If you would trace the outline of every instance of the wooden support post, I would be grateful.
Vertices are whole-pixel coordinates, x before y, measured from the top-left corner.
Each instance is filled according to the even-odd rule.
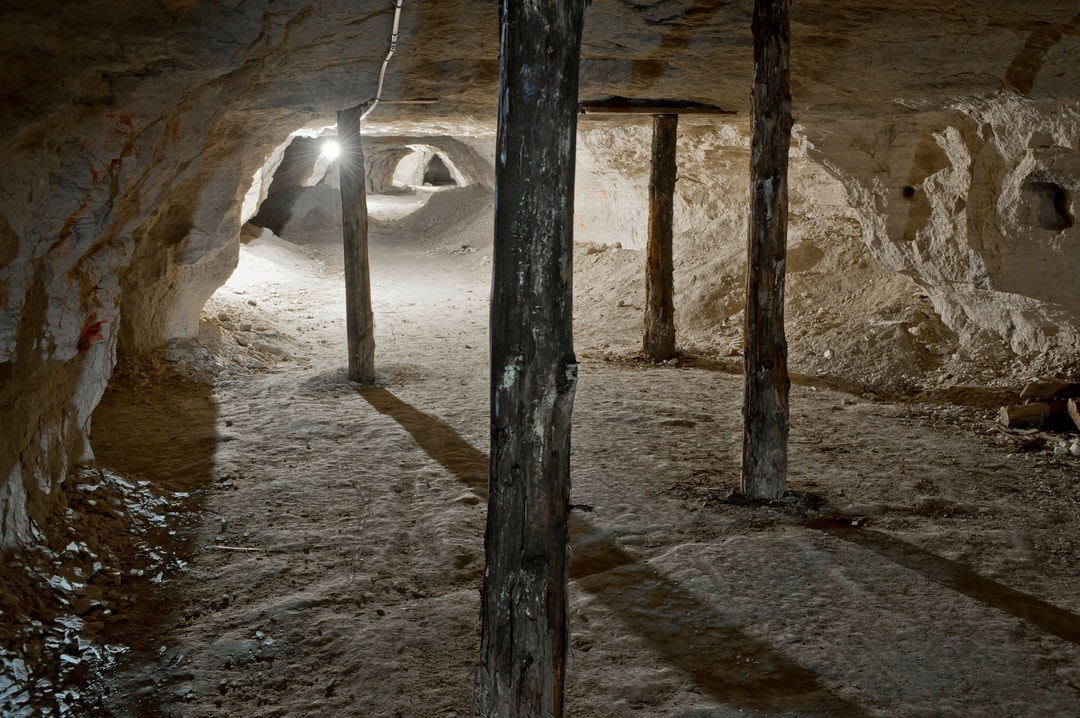
[[[482,596],[481,660],[476,673],[474,715],[490,718],[563,717],[568,634],[567,613],[570,425],[577,373],[572,341],[572,251],[574,172],[579,53],[587,0],[536,2],[502,0],[499,107],[496,155],[495,230],[491,311],[491,424],[489,498],[485,540],[486,566]]]
[[[673,292],[673,206],[675,183],[677,171],[676,146],[678,114],[664,114],[653,116],[652,163],[649,187],[649,208],[646,283],[646,304],[643,337],[644,358],[666,360],[675,356],[675,334]]]
[[[338,112],[338,142],[341,150],[338,161],[341,202],[346,298],[348,357],[348,375],[350,380],[364,384],[373,384],[375,379],[374,351],[375,347],[368,250],[368,222],[366,198],[364,159],[360,131],[360,118],[364,106],[357,106]]]
[[[742,491],[754,499],[777,499],[785,492],[789,424],[787,350],[784,328],[784,291],[788,205],[787,188],[787,168],[792,123],[789,63],[789,31],[790,0],[755,0],[752,24],[754,43],[754,84],[752,94],[751,209],[747,272],[744,338],[744,423],[742,473]]]

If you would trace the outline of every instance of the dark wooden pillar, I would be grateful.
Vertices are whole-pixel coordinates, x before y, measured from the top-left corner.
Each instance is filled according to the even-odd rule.
[[[791,113],[789,59],[789,22],[790,0],[755,0],[752,24],[754,43],[754,82],[752,94],[752,134],[750,180],[751,210],[746,289],[744,372],[745,380],[742,491],[751,498],[774,499],[784,494],[786,482],[789,417],[788,397],[790,384],[787,369],[787,349],[784,328],[784,292],[788,206],[787,171],[792,120]]]
[[[489,501],[485,540],[486,566],[482,596],[481,660],[476,673],[474,712],[485,718],[563,717],[568,632],[567,614],[570,423],[578,370],[572,346],[572,252],[573,196],[579,53],[586,0],[531,2],[502,0],[499,113],[496,154],[495,229],[491,315],[491,423]]]
[[[646,359],[669,359],[675,356],[675,336],[673,290],[673,204],[677,167],[676,156],[678,114],[665,114],[653,116],[652,163],[649,187],[649,211],[646,279],[646,304],[643,335],[644,355]]]
[[[374,352],[375,347],[368,250],[368,228],[366,198],[364,159],[359,126],[363,105],[338,112],[338,138],[340,153],[338,160],[341,201],[346,293],[346,316],[348,351],[348,377],[352,381],[370,385],[375,379]]]

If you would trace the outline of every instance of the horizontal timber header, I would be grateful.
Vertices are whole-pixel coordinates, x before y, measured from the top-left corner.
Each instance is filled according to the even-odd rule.
[[[604,100],[588,101],[579,103],[579,114],[584,116],[597,115],[672,115],[695,114],[733,115],[737,112],[711,105],[695,102],[664,99],[639,99],[620,97],[612,97]]]

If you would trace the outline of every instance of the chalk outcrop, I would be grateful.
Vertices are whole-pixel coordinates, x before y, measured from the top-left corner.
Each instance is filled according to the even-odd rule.
[[[864,240],[884,267],[910,275],[927,289],[946,322],[960,333],[962,342],[990,336],[1000,338],[1012,353],[1028,356],[1052,351],[1074,355],[1080,348],[1080,285],[1073,279],[1080,262],[1080,229],[1075,224],[1075,198],[1080,190],[1080,105],[1035,103],[1007,90],[992,97],[959,101],[946,111],[922,113],[904,122],[844,123],[808,142],[808,154],[829,168],[844,184],[862,223]]]

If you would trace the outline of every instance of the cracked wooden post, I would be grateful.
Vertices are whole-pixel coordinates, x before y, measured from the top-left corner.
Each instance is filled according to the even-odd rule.
[[[788,204],[787,191],[787,168],[792,123],[791,112],[789,58],[789,22],[790,0],[755,0],[752,24],[754,43],[754,82],[752,94],[751,209],[746,287],[746,302],[744,336],[744,379],[742,491],[754,499],[777,499],[785,492],[789,422],[787,352],[784,328],[784,292]]]
[[[491,311],[491,424],[489,498],[485,541],[486,565],[482,595],[481,655],[475,682],[474,715],[486,718],[563,717],[568,634],[567,616],[570,423],[577,373],[572,341],[572,234],[579,50],[587,0],[536,3],[502,0],[499,114],[496,154],[495,233]]]
[[[652,162],[649,186],[649,210],[646,278],[646,303],[643,336],[643,350],[645,358],[666,360],[675,356],[675,334],[673,292],[673,201],[677,170],[676,147],[678,114],[664,114],[653,116]]]
[[[344,266],[346,290],[346,318],[348,353],[348,376],[350,380],[364,384],[373,384],[375,379],[374,351],[375,347],[368,250],[368,225],[363,148],[360,133],[360,118],[364,106],[356,106],[337,113],[340,154],[338,160],[344,252]]]

